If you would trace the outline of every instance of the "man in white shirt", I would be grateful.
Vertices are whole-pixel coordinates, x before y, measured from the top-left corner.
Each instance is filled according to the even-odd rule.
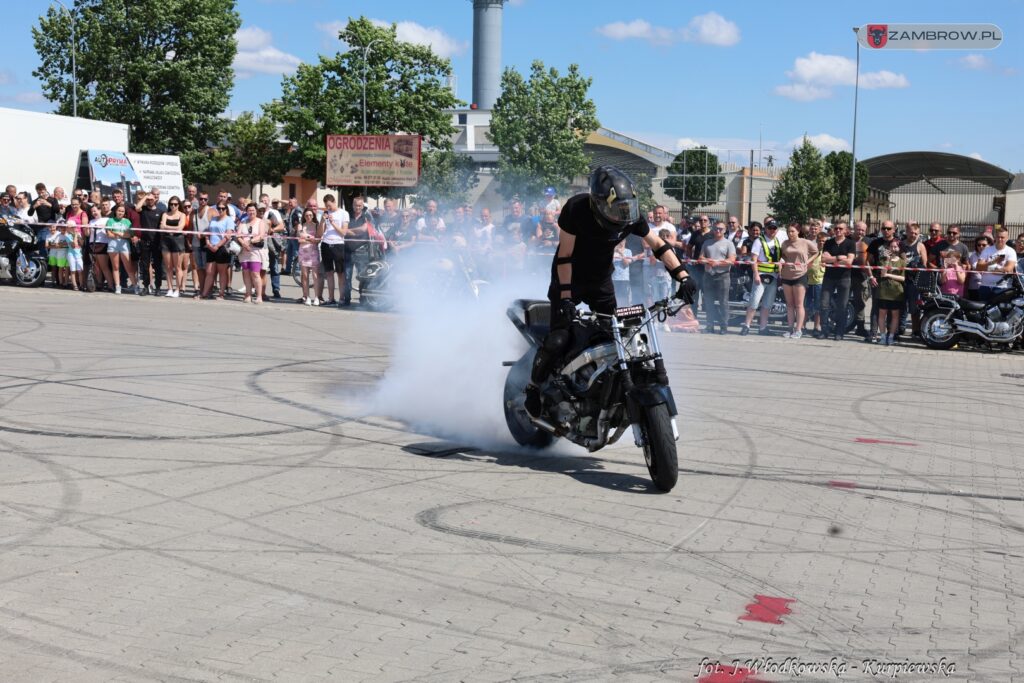
[[[325,207],[321,221],[322,230],[321,253],[321,259],[329,291],[329,298],[324,305],[339,304],[335,297],[335,280],[337,280],[339,295],[343,295],[345,288],[344,266],[345,262],[345,238],[349,232],[349,213],[339,206],[333,194],[324,195],[324,203]]]
[[[490,249],[492,243],[493,233],[495,227],[491,218],[491,214],[489,208],[485,207],[480,210],[480,216],[478,224],[474,226],[473,231],[475,246],[479,249],[486,251]]]
[[[416,223],[417,241],[439,241],[440,237],[446,232],[446,225],[443,219],[438,212],[438,206],[436,200],[429,200],[426,205],[426,212]]]
[[[554,211],[557,215],[561,210],[561,206],[556,196],[556,191],[554,187],[547,187],[545,190],[545,198],[543,203],[542,203],[544,210],[549,210]]]
[[[996,295],[1011,286],[1009,282],[1002,279],[1005,274],[1013,273],[1016,269],[1017,263],[1017,255],[1015,251],[1008,243],[1008,230],[1004,227],[997,227],[993,232],[995,244],[984,249],[979,259],[976,269],[982,272],[979,294],[981,301],[987,302]]]
[[[267,240],[269,260],[269,272],[273,299],[281,299],[280,286],[280,260],[285,251],[286,243],[282,238],[285,232],[285,225],[280,211],[272,207],[269,195],[265,193],[260,195],[259,202],[264,210],[264,219],[267,225]]]

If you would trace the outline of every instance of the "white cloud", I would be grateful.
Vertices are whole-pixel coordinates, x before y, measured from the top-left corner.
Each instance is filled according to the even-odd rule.
[[[977,152],[973,152],[968,155],[969,157],[974,159],[983,161],[984,160],[981,154]]]
[[[721,46],[735,45],[741,39],[738,25],[713,12],[692,18],[686,26],[678,29],[656,26],[643,19],[635,19],[628,22],[618,21],[599,26],[595,32],[610,39],[619,41],[634,39],[646,41],[658,45],[666,45],[681,41]]]
[[[401,21],[396,23],[397,40],[419,45],[429,46],[437,55],[447,58],[464,53],[468,47],[468,43],[464,41],[459,41],[438,28],[432,27],[426,27],[413,21]],[[377,19],[370,19],[374,25],[382,27],[390,27],[392,23]]]
[[[817,148],[824,153],[835,151],[848,151],[851,145],[844,139],[836,137],[826,133],[821,133],[814,135],[806,135],[807,139]],[[787,144],[787,148],[795,148],[801,145],[805,136],[790,140]]]
[[[678,150],[689,149],[698,147],[702,144],[695,139],[687,137],[676,139],[673,149]]]
[[[257,73],[277,75],[293,72],[303,60],[295,56],[284,52],[272,45],[273,39],[271,32],[257,27],[246,27],[238,30],[235,35],[239,47],[233,65],[237,75],[241,78],[245,78]]]
[[[726,47],[734,45],[740,41],[740,32],[737,25],[714,12],[709,13],[692,18],[685,28],[680,32],[684,41]]]
[[[828,88],[820,87],[804,83],[792,83],[776,86],[774,89],[775,94],[798,101],[811,101],[831,97],[833,92]]]
[[[979,54],[967,54],[958,60],[959,64],[965,68],[973,70],[984,70],[991,67],[991,61],[987,56]]]
[[[799,101],[809,101],[830,97],[832,93],[831,88],[837,86],[853,86],[857,78],[855,62],[847,57],[811,52],[808,56],[795,58],[793,69],[785,73],[792,83],[776,86],[775,94]],[[885,70],[861,73],[859,79],[860,87],[867,89],[900,88],[910,87],[909,81],[904,75]]]
[[[614,40],[640,39],[657,44],[671,44],[675,38],[675,32],[670,29],[652,26],[649,22],[642,19],[637,19],[630,22],[614,22],[597,28],[597,33]]]

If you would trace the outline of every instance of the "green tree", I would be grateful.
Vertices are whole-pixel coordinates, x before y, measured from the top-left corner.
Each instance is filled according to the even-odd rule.
[[[479,179],[475,162],[467,155],[457,153],[449,149],[433,149],[424,153],[419,185],[415,188],[418,204],[430,199],[434,199],[445,205],[464,203],[467,199],[470,191],[478,185]]]
[[[646,213],[653,210],[657,203],[654,199],[652,182],[651,178],[648,174],[641,172],[636,172],[632,177],[638,200],[639,207],[641,214],[646,215]]]
[[[528,80],[512,68],[507,68],[502,75],[502,91],[492,111],[490,137],[499,150],[499,162],[496,175],[501,193],[507,198],[517,194],[524,196],[539,196],[546,186],[553,186],[563,192],[575,177],[589,173],[589,158],[584,149],[584,141],[599,125],[594,102],[586,95],[592,80],[580,75],[577,64],[570,65],[564,77],[555,68],[546,70],[542,61],[533,61]]]
[[[250,192],[259,184],[277,182],[290,169],[289,146],[282,142],[275,122],[267,116],[256,117],[250,112],[244,112],[228,125],[224,145],[215,151],[214,158],[226,181],[251,187]]]
[[[283,78],[281,98],[265,106],[266,113],[283,125],[283,135],[293,143],[291,158],[292,167],[301,169],[304,176],[326,184],[326,136],[330,134],[361,134],[363,130],[362,90],[364,46],[374,42],[366,60],[366,103],[367,131],[371,134],[409,133],[422,135],[431,149],[450,150],[455,129],[448,111],[460,103],[445,82],[451,74],[450,60],[437,56],[429,47],[398,41],[396,25],[379,27],[364,17],[350,20],[338,36],[348,51],[330,56],[320,55],[317,64],[301,64],[294,75]],[[387,188],[370,188],[370,194],[386,194]]]
[[[234,0],[75,0],[71,5],[76,31],[78,111],[80,117],[124,123],[131,127],[131,148],[136,152],[180,155],[185,176],[192,181],[207,182],[214,180],[215,168],[208,151],[209,142],[222,139],[224,122],[219,118],[228,105],[234,75],[232,64],[237,50],[234,35],[241,23]],[[68,14],[53,4],[31,30],[41,65],[32,74],[41,80],[44,97],[57,104],[57,113],[72,114],[71,35]]]
[[[830,208],[828,214],[832,219],[848,215],[850,208],[850,191],[851,179],[850,175],[853,158],[851,152],[841,151],[832,151],[824,157],[824,162],[831,172],[833,177],[835,197],[834,202]],[[860,206],[868,197],[869,170],[864,163],[858,162],[856,168],[856,184],[855,207]]]
[[[695,148],[684,150],[678,154],[667,169],[667,176],[663,183],[665,193],[681,202],[683,214],[690,214],[701,207],[718,203],[719,198],[725,187],[725,178],[721,175],[722,171],[717,155],[708,151],[706,145]]]
[[[825,216],[835,203],[835,185],[832,173],[818,149],[804,136],[802,144],[793,150],[789,166],[782,172],[777,183],[769,195],[768,204],[780,222],[803,222],[810,218]]]

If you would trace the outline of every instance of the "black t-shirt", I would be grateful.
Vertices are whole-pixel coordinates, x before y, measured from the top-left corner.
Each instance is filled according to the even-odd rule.
[[[349,225],[349,230],[360,230],[360,233],[353,236],[345,241],[346,251],[350,253],[367,250],[369,245],[369,239],[367,229],[367,223],[375,228],[372,214],[365,207],[361,213],[350,220]]]
[[[869,244],[867,248],[867,254],[872,265],[878,264],[879,251],[881,247],[889,242],[889,240],[883,237],[875,237]]]
[[[849,255],[856,255],[856,243],[852,240],[846,237],[840,245],[834,238],[830,238],[825,243],[823,247],[823,252],[838,258],[839,257]],[[825,272],[824,279],[833,281],[842,280],[849,280],[852,271],[848,268],[827,266]]]
[[[139,219],[140,227],[144,229],[139,237],[144,241],[150,241],[156,239],[156,234],[148,231],[159,229],[161,220],[162,214],[157,208],[143,205],[139,212]]]
[[[610,280],[613,270],[613,255],[615,246],[622,238],[632,234],[642,238],[649,233],[649,226],[643,218],[625,227],[619,235],[611,235],[598,224],[592,213],[588,193],[582,193],[569,198],[563,206],[558,218],[558,225],[563,231],[576,237],[572,258],[572,284],[595,285]],[[552,280],[557,283],[557,252],[552,261]]]
[[[951,245],[947,240],[941,240],[929,254],[930,258],[941,267],[942,253],[948,251],[955,251],[960,257],[961,262],[966,262],[969,255],[969,249],[963,242],[959,242],[955,245]]]
[[[49,223],[54,221],[61,214],[60,209],[59,202],[51,196],[44,200],[38,197],[29,204],[28,214],[35,217],[35,222],[42,223]]]

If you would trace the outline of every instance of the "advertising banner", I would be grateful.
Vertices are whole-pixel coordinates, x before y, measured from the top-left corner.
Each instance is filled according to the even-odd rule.
[[[144,189],[148,190],[157,186],[161,191],[161,201],[166,202],[170,196],[184,197],[184,191],[180,160],[178,156],[142,154],[128,152],[127,157]]]
[[[872,23],[860,27],[857,32],[857,40],[863,47],[880,50],[978,50],[993,49],[999,46],[1002,40],[1002,33],[998,26],[991,24],[906,24]]]
[[[179,157],[174,156],[127,153],[105,150],[86,150],[85,155],[89,173],[88,186],[90,190],[99,192],[108,197],[115,188],[123,190],[126,197],[133,202],[135,191],[142,189],[147,190],[157,186],[161,191],[161,200],[165,202],[171,196],[184,197],[183,183]]]
[[[413,187],[418,183],[421,157],[421,135],[327,135],[327,186]]]

